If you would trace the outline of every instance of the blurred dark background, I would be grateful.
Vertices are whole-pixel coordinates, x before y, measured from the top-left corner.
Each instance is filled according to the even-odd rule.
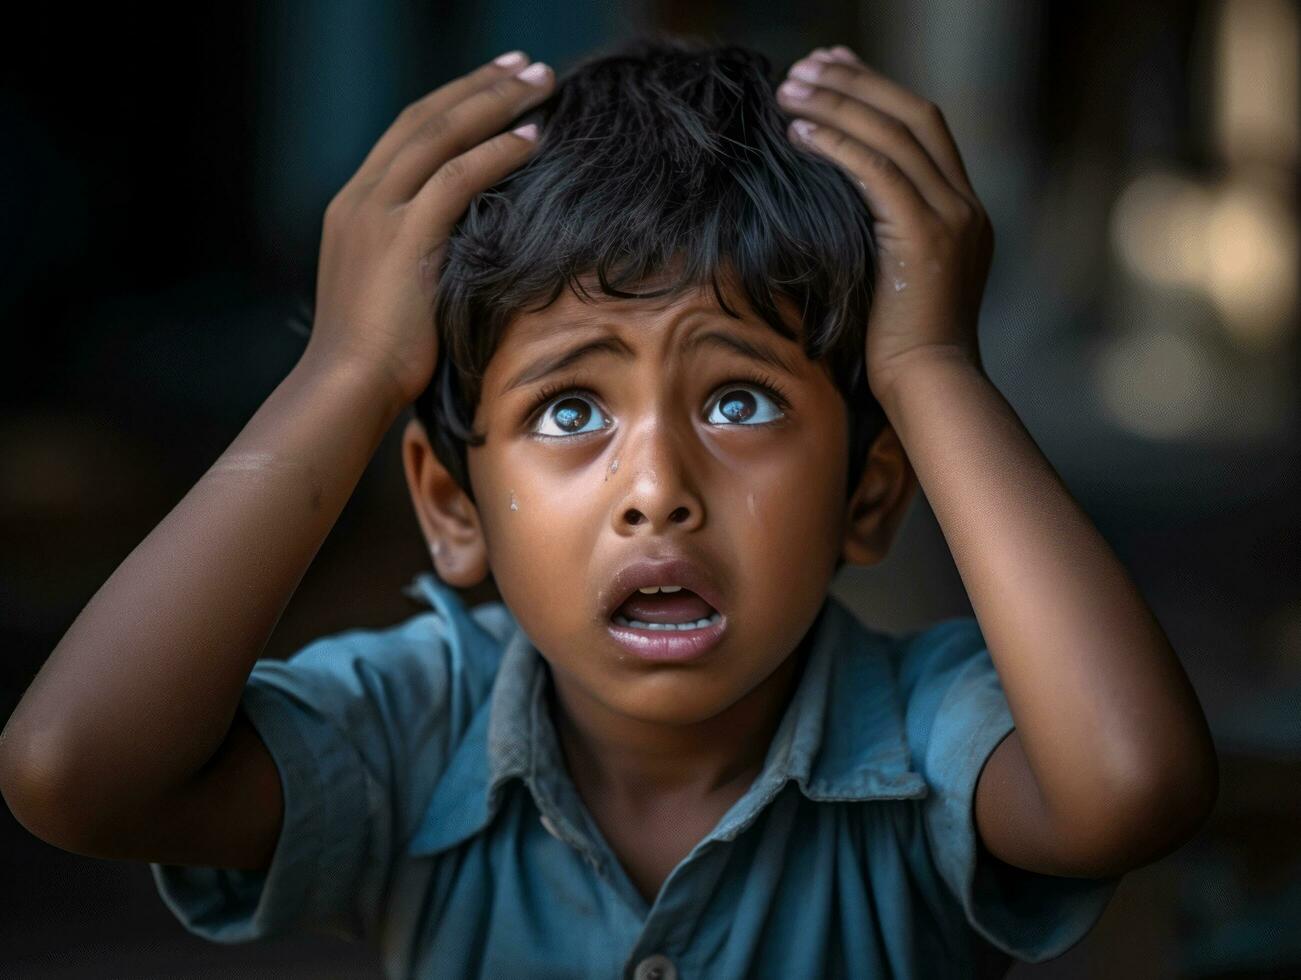
[[[393,0],[244,3],[51,8],[6,21],[0,90],[0,398],[0,593],[3,601],[0,719],[7,717],[51,650],[96,590],[211,465],[296,361],[306,339],[291,324],[313,295],[322,211],[405,103],[515,46],[561,70],[590,49],[646,25],[748,44],[768,53],[777,75],[814,46],[842,43],[943,108],[998,237],[980,333],[987,371],[1139,584],[1189,672],[1211,722],[1223,767],[1220,803],[1204,831],[1176,854],[1129,875],[1094,932],[1053,963],[1015,966],[1010,977],[1301,977],[1301,594],[1298,555],[1298,5],[1280,0],[1213,2],[882,2],[773,5],[712,0],[426,3]],[[8,976],[380,976],[375,951],[318,936],[225,947],[190,937],[160,903],[146,865],[81,858],[41,843],[0,807],[0,974]],[[313,638],[349,627],[390,625],[415,612],[400,587],[429,564],[402,478],[394,428],[286,610],[265,655],[284,658]],[[842,570],[834,590],[872,624],[899,631],[972,610],[936,522],[920,494],[892,556],[880,567]]]

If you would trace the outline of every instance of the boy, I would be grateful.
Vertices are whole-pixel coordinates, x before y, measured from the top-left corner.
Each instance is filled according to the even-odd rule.
[[[315,321],[305,355],[219,461],[97,593],[27,691],[0,744],[0,784],[18,819],[43,839],[83,854],[148,861],[164,899],[190,931],[224,943],[307,929],[378,942],[392,977],[955,977],[1060,955],[1095,923],[1124,873],[1171,851],[1199,827],[1216,797],[1215,753],[1196,697],[1149,609],[981,369],[975,324],[993,245],[989,227],[939,112],[836,46],[799,61],[775,96],[761,55],[663,40],[635,43],[579,66],[557,87],[547,69],[504,56],[405,109],[326,211]],[[387,427],[414,402],[402,447],[412,500],[436,568],[413,585],[434,610],[386,630],[355,630],[318,640],[284,663],[256,656]],[[840,565],[881,560],[919,483],[933,506],[977,613],[897,637],[861,625],[826,589]],[[502,599],[467,610],[455,592],[489,578]]]

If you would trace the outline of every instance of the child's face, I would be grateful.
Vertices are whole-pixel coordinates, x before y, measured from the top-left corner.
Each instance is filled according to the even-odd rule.
[[[708,288],[671,301],[607,299],[585,305],[567,289],[544,312],[519,314],[507,328],[486,370],[474,425],[487,442],[466,452],[477,508],[461,493],[454,520],[427,507],[421,518],[429,537],[444,540],[440,576],[456,585],[474,585],[490,567],[502,599],[570,695],[597,702],[604,710],[650,722],[682,724],[712,718],[758,686],[795,650],[826,596],[839,556],[863,560],[845,546],[848,515],[860,498],[847,502],[847,406],[823,365],[807,360],[799,344],[777,335],[738,298],[728,297],[744,321],[725,316]],[[606,606],[614,573],[637,559],[680,553],[707,567],[716,582],[727,629],[706,655],[680,664],[652,663],[632,655],[614,639]],[[630,354],[600,349],[568,368],[519,384],[537,365],[597,339],[626,348]],[[452,495],[444,475],[423,482],[408,452],[408,475],[418,504]],[[756,361],[719,341],[692,344],[710,332],[768,351],[791,368],[790,372]],[[774,380],[783,394],[780,402],[750,379]],[[535,399],[549,382],[556,393],[535,412]],[[481,570],[465,573],[457,565],[478,562]],[[798,324],[798,315],[787,306],[788,323]]]
[[[710,717],[760,683],[791,653],[819,610],[840,551],[845,501],[847,420],[844,402],[825,370],[757,318],[742,323],[725,316],[708,290],[673,302],[614,300],[586,306],[567,289],[547,311],[521,315],[509,326],[487,369],[475,426],[488,440],[467,454],[492,572],[503,600],[552,667],[612,710],[650,720],[679,722]],[[602,600],[616,571],[634,560],[667,552],[682,552],[711,569],[719,585],[726,630],[717,646],[699,660],[678,666],[651,664],[632,656],[612,638]],[[511,380],[533,365],[593,340],[618,338],[633,356],[600,351],[578,365],[508,391]],[[795,370],[789,374],[713,343],[684,353],[690,340],[712,330],[771,351]],[[532,416],[534,398],[548,382],[574,383],[587,390],[554,398]],[[775,379],[789,405],[784,408],[745,378],[760,375]],[[530,435],[536,427],[551,439]]]

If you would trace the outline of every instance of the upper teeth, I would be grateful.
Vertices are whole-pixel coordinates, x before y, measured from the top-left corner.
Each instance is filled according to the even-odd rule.
[[[678,585],[664,585],[658,586],[639,587],[638,591],[647,594],[653,594],[659,592],[672,593],[683,589]]]

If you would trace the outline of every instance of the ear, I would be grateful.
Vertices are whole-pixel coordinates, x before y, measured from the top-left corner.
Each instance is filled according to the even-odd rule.
[[[442,581],[457,588],[470,588],[482,582],[488,573],[487,551],[477,508],[434,453],[422,421],[413,417],[406,425],[402,439],[402,455],[406,478],[415,514],[429,546],[435,570]]]
[[[895,430],[887,423],[872,444],[859,484],[848,503],[842,555],[846,563],[859,565],[871,565],[879,562],[886,556],[918,487],[918,481]]]

